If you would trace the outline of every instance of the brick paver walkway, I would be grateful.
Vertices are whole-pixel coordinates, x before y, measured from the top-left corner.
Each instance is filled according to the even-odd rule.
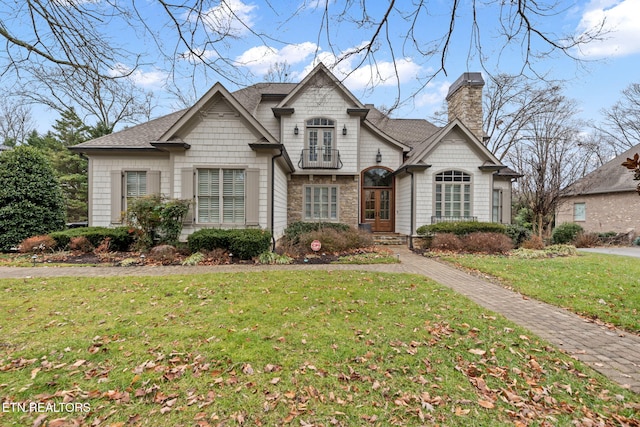
[[[385,272],[422,274],[466,296],[483,307],[503,315],[510,320],[532,331],[616,382],[640,394],[640,340],[639,336],[593,323],[563,309],[524,297],[520,294],[431,259],[414,254],[404,247],[394,248],[399,255],[402,263],[393,265],[303,265],[269,266],[240,265],[184,267],[171,266],[163,267],[50,267],[22,268],[0,267],[0,278],[51,277],[77,276],[92,277],[117,276],[135,276],[257,271],[264,270],[361,270]]]

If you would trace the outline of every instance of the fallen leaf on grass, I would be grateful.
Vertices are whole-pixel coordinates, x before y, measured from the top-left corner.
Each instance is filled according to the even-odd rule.
[[[493,402],[486,400],[484,400],[480,399],[479,401],[478,399],[478,404],[482,407],[488,409],[493,409],[495,406]]]

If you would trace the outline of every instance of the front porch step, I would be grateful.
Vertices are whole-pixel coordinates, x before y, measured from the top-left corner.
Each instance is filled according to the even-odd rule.
[[[407,245],[407,236],[399,234],[392,233],[386,234],[373,233],[374,243],[377,245]]]

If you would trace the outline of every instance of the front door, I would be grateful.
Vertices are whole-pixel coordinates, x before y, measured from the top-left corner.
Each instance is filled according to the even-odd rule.
[[[393,211],[393,178],[390,170],[382,168],[372,168],[363,172],[362,205],[361,216],[364,223],[369,223],[373,232],[394,232]]]
[[[365,223],[369,223],[373,232],[389,232],[393,231],[393,225],[391,219],[391,189],[364,189],[364,217]]]

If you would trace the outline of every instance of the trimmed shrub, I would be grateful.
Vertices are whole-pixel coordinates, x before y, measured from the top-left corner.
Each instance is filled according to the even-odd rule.
[[[56,243],[54,239],[47,235],[43,235],[37,236],[30,237],[24,240],[20,243],[19,249],[21,253],[32,253],[39,252],[50,251],[54,249]]]
[[[424,235],[440,233],[450,233],[461,236],[476,232],[482,232],[501,233],[506,234],[507,228],[504,224],[489,222],[467,221],[461,222],[443,222],[421,226],[416,230],[419,235]]]
[[[343,223],[319,222],[306,222],[298,221],[290,224],[284,231],[284,239],[294,245],[298,244],[300,235],[311,232],[329,230],[335,230],[339,232],[345,232],[353,228],[348,225]]]
[[[521,247],[525,249],[541,250],[544,249],[545,245],[543,240],[540,236],[536,235],[532,235],[531,237],[522,243]]]
[[[574,223],[563,223],[555,228],[552,233],[552,244],[567,244],[572,242],[576,237],[580,233],[584,231],[582,227],[578,224]]]
[[[48,234],[56,241],[56,249],[63,249],[68,248],[72,238],[82,236],[86,238],[94,247],[98,247],[105,239],[110,238],[110,250],[117,251],[128,251],[134,240],[134,234],[126,227],[110,228],[104,227],[88,227],[84,228],[76,228]]]
[[[463,249],[463,242],[456,234],[452,233],[437,233],[433,238],[430,247],[431,250],[448,251],[452,251],[457,252]]]
[[[250,259],[257,256],[261,253],[270,249],[271,245],[271,233],[268,231],[260,229],[247,229],[243,230],[233,230],[232,237],[228,248],[233,255],[241,259]]]
[[[476,253],[499,254],[505,254],[514,248],[513,243],[510,237],[505,234],[499,233],[475,232],[462,237],[462,244],[465,251]]]
[[[250,259],[269,249],[271,244],[271,233],[265,230],[259,229],[201,229],[188,236],[187,240],[190,252],[209,251],[216,249],[223,249],[227,250],[240,259]]]

